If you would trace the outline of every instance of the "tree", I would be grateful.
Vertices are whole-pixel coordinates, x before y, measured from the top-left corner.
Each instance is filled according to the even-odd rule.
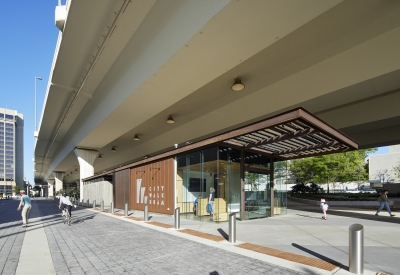
[[[365,169],[364,165],[366,157],[372,152],[376,151],[376,149],[362,149],[364,150],[359,150],[335,154],[325,155],[295,160],[290,163],[290,173],[297,183],[316,183],[323,184],[321,183],[339,182],[368,180],[369,176]]]
[[[13,186],[12,190],[14,194],[19,194],[21,190],[26,190],[22,187],[18,186]]]
[[[258,179],[258,174],[252,173],[250,173],[246,171],[245,174],[245,182],[251,186],[251,191],[254,191],[252,190],[257,189]]]
[[[67,195],[68,196],[72,197],[77,198],[79,197],[80,193],[79,189],[76,187],[71,187],[67,189],[60,189],[60,190],[56,192],[56,196],[61,196],[64,191]]]
[[[400,178],[400,162],[395,166],[393,167],[393,171],[395,175],[399,178]]]
[[[68,195],[68,196],[76,198],[79,198],[80,194],[80,190],[76,187],[69,187],[66,192]]]

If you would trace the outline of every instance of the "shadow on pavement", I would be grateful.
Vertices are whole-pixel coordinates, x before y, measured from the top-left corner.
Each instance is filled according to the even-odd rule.
[[[345,266],[344,265],[336,261],[318,253],[304,247],[295,243],[292,243],[292,247],[293,246],[313,256],[326,262],[328,262],[341,268]]]
[[[353,208],[349,208],[345,209],[347,211],[341,211],[333,210],[331,206],[328,211],[328,220],[330,215],[337,216],[354,218],[368,220],[400,224],[400,219],[396,217],[390,217],[387,212],[381,212],[379,216],[376,216],[372,214],[362,213],[358,213],[364,209],[353,209],[358,212],[350,212]],[[307,212],[316,213],[321,214],[321,218],[322,217],[322,213],[320,209],[317,205],[315,207],[311,205],[298,202],[294,202],[289,200],[287,201],[296,205],[290,205],[288,202],[288,209]],[[315,218],[315,217],[297,214],[297,215],[311,218]],[[365,211],[370,211],[372,210],[363,210]]]
[[[229,236],[223,229],[219,228],[216,230],[219,232],[221,236],[225,238],[225,239],[229,241]]]

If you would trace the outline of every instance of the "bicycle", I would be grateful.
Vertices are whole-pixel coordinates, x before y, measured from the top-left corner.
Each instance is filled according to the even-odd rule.
[[[68,208],[64,208],[62,211],[63,215],[62,214],[63,219],[63,223],[68,225],[69,226],[70,226],[71,220],[71,218],[68,210],[66,209]]]

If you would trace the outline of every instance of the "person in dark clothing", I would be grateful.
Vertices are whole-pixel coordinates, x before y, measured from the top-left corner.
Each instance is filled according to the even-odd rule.
[[[393,217],[396,215],[391,214],[391,211],[389,206],[389,202],[390,202],[387,197],[388,192],[387,190],[383,190],[383,191],[378,199],[378,201],[380,204],[380,205],[375,215],[378,216],[379,212],[385,207],[385,208],[388,212],[391,217]]]

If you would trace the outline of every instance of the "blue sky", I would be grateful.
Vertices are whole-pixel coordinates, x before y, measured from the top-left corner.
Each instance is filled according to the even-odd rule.
[[[37,116],[38,124],[40,117],[54,53],[59,30],[55,27],[54,16],[55,8],[58,3],[58,0],[48,1],[0,1],[0,30],[1,36],[0,51],[2,55],[0,66],[2,78],[0,91],[1,95],[0,107],[7,107],[11,109],[15,109],[24,115],[25,124],[24,135],[24,176],[28,179],[30,183],[33,183],[33,149],[34,139],[33,135],[34,121],[34,92],[35,76],[41,77],[43,81],[37,81]],[[389,148],[383,147],[373,154],[387,153]],[[65,4],[65,0],[61,1]]]
[[[33,180],[33,147],[34,139],[33,135],[34,121],[34,82],[35,76],[41,77],[43,81],[37,81],[37,116],[39,120],[46,90],[55,47],[58,35],[58,30],[54,23],[54,16],[55,8],[58,3],[58,0],[46,1],[0,1],[0,32],[1,36],[0,51],[2,55],[0,63],[0,67],[2,79],[0,89],[1,96],[0,103],[0,107],[7,107],[11,109],[15,109],[24,115],[24,175],[32,184]]]

